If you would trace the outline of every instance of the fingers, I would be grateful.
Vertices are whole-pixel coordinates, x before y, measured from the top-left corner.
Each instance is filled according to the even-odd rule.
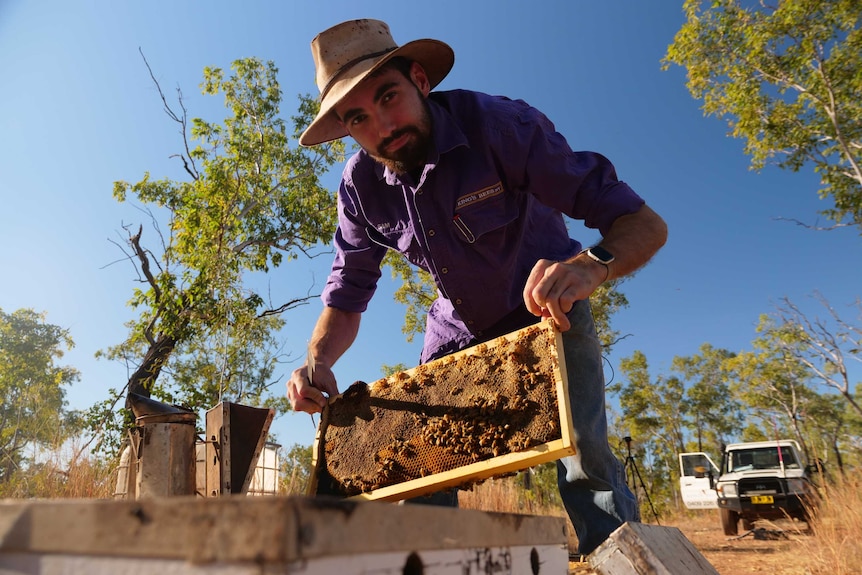
[[[310,413],[320,413],[329,400],[327,396],[332,397],[338,394],[337,384],[331,371],[328,367],[318,365],[315,370],[313,386],[308,380],[306,365],[294,371],[286,384],[287,390],[287,396],[294,410]]]
[[[566,305],[561,298],[550,296],[547,301],[547,309],[551,318],[553,319],[557,327],[562,331],[567,331],[571,326],[566,314],[571,310],[574,302],[572,300]]]
[[[575,301],[589,296],[590,291],[585,279],[578,273],[578,269],[570,264],[545,260],[539,260],[531,272],[524,289],[524,297],[525,305],[529,311],[535,315],[552,318],[559,329],[565,331],[571,327],[566,315],[572,308]]]
[[[549,260],[539,260],[534,266],[526,282],[523,292],[523,296],[526,308],[532,314],[540,317],[547,314],[545,312],[545,295],[540,286],[544,279],[547,268],[554,263]]]

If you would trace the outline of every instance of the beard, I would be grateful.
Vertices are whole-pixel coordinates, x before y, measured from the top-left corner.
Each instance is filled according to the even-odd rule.
[[[431,144],[431,124],[430,113],[427,103],[420,94],[422,105],[422,114],[418,123],[401,128],[382,141],[375,151],[367,151],[371,157],[395,174],[404,174],[421,167],[425,164]],[[392,152],[387,152],[387,147],[393,142],[405,135],[409,135],[413,137],[398,149]]]

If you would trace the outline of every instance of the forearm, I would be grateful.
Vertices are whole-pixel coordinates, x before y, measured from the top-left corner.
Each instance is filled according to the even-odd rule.
[[[309,349],[314,356],[315,362],[324,364],[331,368],[353,343],[358,333],[362,313],[350,312],[326,306],[321,314],[312,333]]]
[[[632,273],[648,262],[657,251],[665,244],[667,237],[667,227],[663,219],[648,206],[644,204],[638,212],[618,218],[612,225],[609,231],[599,243],[613,255],[614,259],[608,266],[606,281],[625,276]],[[586,256],[580,256],[580,260]]]

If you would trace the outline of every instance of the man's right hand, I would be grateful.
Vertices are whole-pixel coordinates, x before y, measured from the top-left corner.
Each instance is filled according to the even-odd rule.
[[[328,397],[333,397],[338,394],[338,386],[330,366],[317,362],[314,369],[313,382],[309,382],[307,364],[293,371],[286,385],[287,389],[287,396],[293,409],[300,412],[315,413],[321,412],[328,402]]]

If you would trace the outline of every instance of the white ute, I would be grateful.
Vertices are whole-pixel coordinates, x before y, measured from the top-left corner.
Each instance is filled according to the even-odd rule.
[[[778,440],[730,444],[725,447],[720,468],[716,467],[705,453],[683,453],[679,455],[681,472],[680,487],[684,503],[689,509],[719,508],[724,535],[737,535],[740,519],[744,530],[751,530],[756,519],[791,518],[809,522],[816,507],[816,486],[812,483],[811,474],[818,471],[807,465],[799,445],[793,440]]]

